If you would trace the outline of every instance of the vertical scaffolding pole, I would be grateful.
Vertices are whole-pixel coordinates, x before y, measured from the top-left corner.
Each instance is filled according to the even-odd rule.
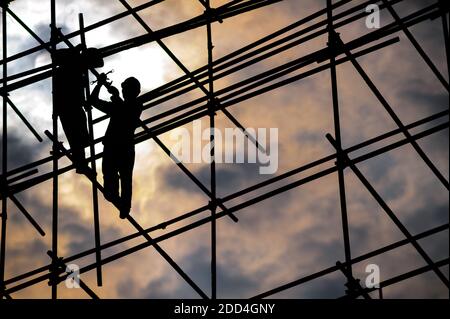
[[[211,202],[210,206],[212,219],[211,220],[211,299],[214,300],[217,298],[217,276],[216,269],[217,271],[216,258],[216,221],[215,217],[217,204],[216,193],[216,178],[215,155],[215,138],[214,134],[215,122],[215,104],[214,91],[213,68],[213,47],[212,38],[211,15],[210,0],[206,0],[206,13],[208,18],[207,29],[208,68],[209,88],[209,104],[208,102],[209,109],[210,131],[210,150],[211,162],[210,166],[211,188]]]
[[[390,13],[403,32],[427,65],[448,92],[449,88],[449,84],[442,74],[440,72],[436,66],[409,30],[403,23],[401,17],[397,13],[393,7],[387,0],[383,0],[383,2],[386,6],[387,9]]]
[[[52,163],[53,165],[53,177],[52,184],[53,188],[52,199],[52,252],[53,254],[51,271],[53,272],[53,275],[57,276],[58,262],[57,258],[58,254],[58,173],[58,155],[59,150],[57,145],[58,141],[56,137],[52,147],[53,157]],[[51,0],[51,51],[52,57],[55,53],[57,40],[56,23],[56,7],[55,0]],[[55,94],[54,90],[55,86],[55,78],[53,75],[52,80],[52,94],[53,98],[52,109],[52,118],[53,136],[58,137],[58,118],[55,107]],[[51,280],[51,295],[52,299],[57,299],[57,280]],[[53,63],[52,71],[55,75],[56,68],[55,64]]]
[[[330,66],[331,76],[332,98],[333,106],[334,126],[336,139],[336,143],[342,147],[341,138],[341,134],[339,110],[337,81],[336,62],[335,51],[336,53],[336,38],[333,26],[332,0],[327,0],[328,39],[328,45],[330,52]],[[345,254],[346,268],[347,273],[352,276],[351,256],[349,232],[346,199],[344,172],[344,168],[342,159],[342,155],[339,150],[342,148],[337,148],[337,159],[336,164],[338,167],[338,178],[339,188],[340,204],[342,224]]]
[[[7,189],[7,94],[8,94],[6,89],[7,85],[7,29],[6,19],[7,17],[6,8],[8,4],[7,1],[4,1],[2,11],[2,42],[3,48],[2,53],[2,57],[5,62],[3,64],[3,86],[5,94],[2,99],[3,104],[2,107],[2,115],[3,119],[2,124],[2,170],[1,191],[6,193]],[[2,204],[1,222],[2,226],[1,233],[0,256],[0,300],[3,299],[3,293],[5,288],[4,283],[5,262],[6,252],[6,237],[7,215],[7,197],[5,193],[3,197]]]
[[[445,47],[446,54],[447,68],[448,73],[447,73],[449,81],[450,81],[450,61],[449,34],[449,24],[447,20],[447,15],[445,9],[445,5],[444,0],[439,0],[439,4],[441,8],[442,12],[442,18],[441,16],[443,32]]]
[[[98,190],[96,184],[92,182],[93,216],[94,214],[94,232],[96,253],[95,253],[97,265],[96,269],[97,281],[97,286],[102,286],[102,270],[100,260],[101,262],[101,251],[99,248],[101,244],[100,235],[99,206],[98,208]],[[90,147],[91,167],[95,175],[97,171],[96,166],[95,154],[94,133],[92,115],[92,107],[86,103],[85,107],[87,115],[89,133]],[[80,36],[82,45],[84,50],[87,49],[84,28],[84,23],[83,14],[79,13],[79,18]],[[88,69],[86,69],[85,78],[84,77],[85,87],[85,95],[86,101],[89,101],[90,96],[89,81],[89,76]]]
[[[343,52],[350,60],[352,64],[369,88],[379,101],[389,115],[396,124],[402,131],[405,137],[409,140],[411,145],[423,161],[444,186],[448,189],[450,189],[450,185],[446,178],[440,171],[428,156],[423,150],[419,144],[415,140],[411,138],[411,134],[405,127],[403,123],[400,118],[386,99],[377,87],[364,70],[348,48],[340,38],[339,34],[335,33],[335,37],[337,42],[343,50]]]

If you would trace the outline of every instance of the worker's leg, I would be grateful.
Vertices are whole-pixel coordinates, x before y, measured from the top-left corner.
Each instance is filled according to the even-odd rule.
[[[85,149],[89,144],[89,135],[87,127],[87,121],[85,113],[82,109],[79,109],[77,113],[77,119],[76,123],[77,129],[77,133],[75,138],[77,147],[73,150],[78,153],[77,156],[79,163],[77,168],[77,172],[83,174],[89,173],[88,164],[86,160]]]
[[[87,164],[85,161],[85,151],[84,149],[87,144],[86,141],[86,124],[84,112],[81,110],[78,112],[68,111],[61,113],[60,117],[61,123],[70,146],[73,161],[76,168],[77,173],[87,173],[88,171],[86,166]],[[67,106],[70,107],[76,107],[74,106]]]
[[[133,171],[135,158],[135,154],[134,149],[122,153],[120,164],[120,170],[119,175],[120,173],[121,187],[121,205],[120,214],[121,218],[125,218],[129,213],[131,208],[132,196],[132,191]]]
[[[118,173],[119,173],[117,162],[116,155],[114,151],[110,149],[112,147],[104,146],[104,153],[103,157],[102,168],[104,183],[104,197],[109,201],[118,204],[119,194],[119,177]]]

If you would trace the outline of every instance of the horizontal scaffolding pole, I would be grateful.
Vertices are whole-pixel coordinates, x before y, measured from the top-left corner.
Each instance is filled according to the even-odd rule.
[[[229,208],[227,211],[218,212],[215,216],[216,219],[222,218],[230,213],[239,211],[247,207],[312,181],[336,172],[338,169],[334,166],[281,187],[277,189],[251,199],[247,201]],[[102,260],[102,265],[131,254],[138,251],[151,246],[155,243],[158,243],[206,224],[211,221],[211,215],[202,219],[155,238],[150,242],[139,244]],[[356,164],[408,144],[408,140],[404,139],[352,159],[352,162]],[[109,248],[113,246],[136,238],[142,236],[142,233],[149,233],[162,228],[158,226],[146,229],[141,232],[126,236],[113,242],[115,244],[103,244],[100,248],[101,250]],[[420,139],[450,127],[448,122],[413,135],[413,138]],[[46,280],[49,274],[46,274],[6,290],[7,293],[11,293],[37,283],[43,280]],[[96,252],[95,248],[83,253],[77,254],[77,259]],[[97,268],[95,263],[83,268],[83,272]],[[71,261],[70,257],[63,260],[66,262]]]
[[[134,218],[129,214],[128,214],[126,218],[130,223],[155,249],[184,280],[204,299],[208,299],[208,297],[201,289],[181,268],[158,244],[153,242],[153,240],[148,233],[144,232],[144,230]],[[91,172],[84,174],[101,193],[104,194],[104,187],[97,181],[95,171],[94,173],[86,163],[86,169]],[[73,161],[72,155],[63,147],[49,131],[45,131],[46,135],[50,138],[54,145],[58,145],[59,149],[69,160]],[[115,198],[111,203],[119,210],[121,209],[120,198]],[[101,251],[100,247],[96,247],[96,253]]]
[[[222,199],[223,202],[229,201],[248,193],[276,183],[302,172],[319,166],[329,161],[336,159],[336,154],[332,154],[285,173],[252,186],[227,196]],[[360,143],[346,149],[345,151],[348,153],[359,151],[364,148],[380,142],[386,139],[394,137],[396,135],[401,133],[401,129],[396,129]],[[174,218],[169,221],[164,222],[156,226],[153,230],[160,229],[165,229],[169,226],[183,220],[194,216],[208,209],[209,205],[206,205],[186,214]],[[407,125],[407,129],[413,129],[439,119],[449,114],[449,110],[445,110]],[[104,249],[109,248],[107,245]],[[121,244],[121,241],[117,242]],[[77,256],[79,259],[81,256]]]
[[[217,92],[217,95],[223,107],[226,100],[243,93],[254,94],[254,93],[248,93],[249,90],[255,88],[257,84],[249,85],[239,91],[223,97],[221,95],[230,91],[238,88],[244,84],[248,84],[257,80],[261,80],[258,84],[260,85],[276,79],[277,75],[273,75],[270,79],[271,72],[278,71],[278,76],[284,75],[288,73],[296,71],[297,69],[316,62],[315,57],[322,59],[329,59],[328,48],[316,51],[316,52],[290,62],[250,78],[227,87]],[[400,30],[400,27],[395,27],[395,23],[382,29],[377,30],[350,42],[346,45],[354,45],[356,48],[375,40],[392,34]],[[203,97],[176,107],[147,119],[145,123],[152,122],[194,106],[199,103],[207,100]],[[422,15],[418,17],[414,14],[404,19],[415,18],[408,21],[407,25],[413,25],[435,16],[440,11],[436,10]],[[279,83],[288,84],[297,81],[303,77],[295,77],[291,80],[285,80]],[[193,113],[207,108],[207,103],[189,112]],[[280,86],[270,86],[268,90],[259,91],[264,93]],[[155,105],[152,103],[148,105],[144,105],[144,109]],[[286,69],[284,73],[280,73],[283,67],[291,69]],[[337,62],[342,63],[349,60],[340,60]],[[107,117],[103,117],[94,122],[97,122]],[[237,101],[245,101],[244,97]],[[260,77],[266,77],[265,82]],[[317,70],[320,71],[324,70],[319,67]],[[257,95],[247,95],[253,97]],[[367,54],[368,50],[363,53]],[[337,51],[340,53],[343,51]]]
[[[338,35],[336,33],[336,38],[340,46],[344,47],[345,55],[351,59],[351,63],[369,88],[396,124],[404,133],[405,137],[409,138],[410,134],[404,127],[403,123],[399,117],[371,79],[370,78],[353,55],[349,49],[345,45]],[[411,145],[423,161],[444,186],[449,190],[450,185],[447,180],[422,149],[415,141],[411,140]]]
[[[342,26],[363,17],[364,17],[368,14],[364,12],[364,5],[378,2],[380,1],[370,0],[366,2],[337,15],[333,19],[338,19],[354,12],[363,11],[351,20],[341,22],[336,24],[338,26]],[[36,78],[28,78],[19,82],[15,82],[10,86],[9,90],[14,90],[51,76],[51,70],[37,75]],[[244,50],[244,52],[249,49],[258,45],[256,41],[255,43],[238,50],[224,57],[214,62],[213,64],[221,63],[234,56],[239,54],[240,51]],[[327,23],[323,21],[297,33],[293,34],[297,36],[307,31],[311,31],[320,26],[322,26]],[[143,97],[154,95],[154,92],[158,92],[168,84],[166,84],[148,93],[143,94]],[[300,21],[299,25],[301,25],[317,16],[314,14]],[[336,8],[348,2],[346,0],[332,5]],[[287,31],[282,29],[284,34],[285,33],[297,24],[294,23],[293,25],[286,27]],[[202,68],[191,73],[195,75],[198,71],[207,69],[207,67],[202,67]],[[391,0],[390,3],[392,4],[405,0]],[[26,75],[33,72],[29,70],[22,73]],[[36,71],[41,71],[43,67],[35,68]],[[13,78],[17,78],[21,74],[15,74]],[[384,4],[380,4],[380,8],[384,9]],[[70,38],[66,36],[63,40]],[[50,68],[50,64],[45,67]],[[293,35],[286,38],[290,39]],[[275,37],[276,33],[272,36]],[[232,61],[228,63],[234,63]],[[280,39],[277,43],[281,41]]]
[[[118,14],[114,16],[95,23],[89,26],[85,27],[85,31],[88,32],[110,23],[116,21],[129,15],[133,12],[137,12],[148,8],[162,2],[166,0],[153,0],[133,8],[132,12],[126,11]],[[5,62],[11,62],[18,59],[39,51],[48,48],[52,42],[45,42],[45,43],[27,50],[21,52],[17,54],[9,56],[5,59],[0,60],[0,66]],[[67,38],[72,38],[80,35],[80,30],[67,34]],[[63,40],[59,40],[58,43]]]
[[[284,0],[254,0],[231,6],[226,7],[222,6],[215,8],[215,15],[209,19],[208,15],[204,13],[196,17],[176,25],[157,30],[150,34],[142,35],[105,47],[101,49],[102,55],[105,57],[130,49],[159,40],[184,32],[205,26],[210,22],[216,22],[230,18],[243,13],[255,10],[268,5],[283,1]]]
[[[226,116],[228,107],[282,87],[349,61],[355,65],[355,59],[398,42],[399,38],[382,39],[402,30],[413,44],[415,40],[407,29],[428,19],[445,19],[449,9],[441,1],[412,13],[401,19],[391,6],[404,0],[382,0],[380,8],[390,10],[395,22],[350,42],[333,52],[325,48],[283,64],[234,84],[216,92],[219,97],[213,109],[207,102],[211,99],[207,91],[204,97],[177,106],[142,121],[143,130],[135,134],[135,144],[152,138],[158,143],[158,136],[192,121],[210,115],[212,111],[223,111]],[[66,258],[52,257],[52,265],[43,266],[5,281],[6,285],[38,275],[54,266],[57,258],[66,262],[87,256],[143,236],[148,241],[124,249],[120,252],[83,267],[81,273],[86,272],[129,255],[152,245],[186,281],[204,298],[208,298],[201,290],[157,244],[217,220],[225,216],[229,217],[245,208],[334,173],[343,168],[334,163],[329,167],[291,182],[288,177],[337,159],[339,155],[333,154],[228,195],[213,202],[144,230],[130,215],[129,220],[137,232]],[[230,54],[214,62],[210,60],[207,66],[191,72],[179,63],[186,74],[150,92],[143,94],[141,98],[145,103],[144,110],[183,95],[198,87],[205,91],[203,85],[208,84],[212,87],[215,81],[330,32],[323,23],[331,20],[322,20],[284,37],[290,30],[319,18],[327,12],[325,8],[253,43]],[[448,109],[407,125],[399,124],[398,128],[343,150],[338,147],[338,151],[347,154],[374,144],[383,142],[390,143],[352,159],[346,157],[347,163],[355,172],[355,165],[395,149],[409,144],[416,146],[418,140],[448,129],[449,121],[441,122],[449,115]],[[206,10],[204,14],[178,24],[100,49],[107,56],[153,41],[159,41],[163,38],[215,22],[277,2],[282,0],[233,0],[216,9]],[[15,194],[73,169],[71,165],[35,177],[37,167],[66,156],[70,159],[70,153],[55,139],[53,155],[8,171],[5,169],[1,177],[5,180],[1,195],[4,201],[8,196],[14,201]],[[384,286],[433,270],[448,285],[448,281],[438,268],[448,264],[448,258],[435,263],[417,246],[416,237],[406,232],[405,244],[414,244],[429,265],[384,281]],[[51,75],[44,67],[19,73],[3,79],[9,86],[0,89],[0,93],[6,98],[10,88],[17,89],[23,84],[35,82]],[[356,10],[369,3],[377,3],[381,1],[367,1],[335,15],[331,23],[334,27],[347,25],[368,15],[364,10]],[[221,211],[162,234],[155,238],[150,237],[150,233],[162,229],[211,209],[217,204]],[[242,197],[241,202],[231,207],[223,206],[226,202],[282,181],[287,184],[248,199]],[[42,281],[45,276],[51,279],[56,273],[52,272],[6,289],[5,296]],[[50,43],[46,44],[16,16],[11,14],[43,47],[48,49]],[[351,273],[345,273],[345,269],[350,269],[354,259],[349,258],[339,266],[349,278],[353,280]],[[433,69],[434,64],[415,46],[427,64],[442,82],[439,71]],[[286,78],[290,74],[315,63],[322,65]],[[362,293],[367,296],[371,291],[357,288],[348,297],[355,297]],[[338,8],[351,1],[341,0],[328,7]],[[181,165],[180,167],[194,182],[198,181],[192,173]],[[413,134],[409,130],[426,124],[427,128]],[[127,7],[127,13],[138,17],[136,8]],[[102,189],[96,178],[87,174],[92,183]],[[372,193],[386,210],[383,200],[372,189]],[[336,59],[341,53],[345,56],[332,63],[325,63],[327,59]],[[91,154],[91,161],[101,158],[103,154]],[[91,148],[103,140],[102,136],[90,144]],[[404,138],[393,143],[387,139],[394,137]],[[208,195],[208,190],[200,183],[195,183]],[[239,127],[240,125],[230,114],[229,119]],[[24,76],[30,77],[11,83],[11,77],[17,80]],[[63,35],[57,41],[63,40],[68,44],[68,38]],[[440,121],[429,129],[429,123]],[[57,280],[63,280],[70,274],[65,274]],[[108,117],[96,118],[96,123]],[[208,8],[208,2],[199,1]],[[153,126],[149,128],[145,125],[152,122]],[[170,151],[163,144],[163,151]],[[32,217],[23,209],[26,217]],[[163,1],[150,1],[155,4]],[[59,145],[62,152],[57,151]],[[448,230],[448,224],[443,226]]]
[[[217,109],[219,111],[225,107],[235,104],[277,88],[294,82],[322,71],[328,68],[330,64],[305,72],[305,73],[274,84],[254,92],[248,93],[235,99],[221,104]],[[180,120],[187,115],[199,112],[194,116],[189,117],[182,121],[167,126],[160,132],[155,132],[155,134],[161,134],[191,121],[207,115],[207,104],[202,105],[202,106],[192,110],[171,120],[173,122]],[[187,104],[177,107],[166,112],[163,114],[166,115],[176,112],[194,104],[192,101]],[[427,19],[437,14],[437,12],[433,12],[419,18],[421,20]],[[161,113],[160,115],[154,116],[144,121],[146,124],[155,120],[161,117]],[[348,61],[348,58],[342,58],[336,62],[340,64]],[[367,49],[358,53],[358,57],[371,51]],[[166,125],[171,122],[167,122],[165,123],[159,124],[159,127]],[[380,48],[383,46],[380,45],[373,48]],[[248,87],[247,90],[241,90],[243,93],[247,91]],[[398,30],[391,30],[391,33]],[[152,130],[156,129],[158,127],[153,127]],[[230,98],[231,95],[226,98]],[[221,99],[223,102],[224,98]]]
[[[151,102],[145,105],[145,109],[151,108],[169,100],[178,97],[182,94],[186,93],[195,88],[195,85],[177,92],[171,93],[172,90],[180,88],[178,87],[171,87],[170,95],[157,100],[154,99],[165,92],[160,93],[159,88],[149,92],[144,94],[140,97],[142,101],[151,100]],[[325,28],[313,34],[312,34],[305,38],[299,39],[295,43],[291,43],[282,48],[277,51],[272,51],[273,54],[281,52],[295,45],[298,45],[315,38],[327,32]],[[324,20],[307,28],[287,37],[287,38],[279,40],[280,44],[284,43],[292,37],[302,35],[308,32],[302,32],[316,29],[319,26],[326,26],[326,20]],[[230,66],[242,61],[261,52],[258,51],[272,47],[272,43],[266,47],[257,49],[245,56],[229,62],[226,66]],[[159,114],[155,118],[161,118],[183,108],[206,100],[206,98],[201,98],[179,107],[174,110],[170,110],[163,114]],[[337,24],[337,26],[343,26],[366,15],[361,13],[356,16],[348,19]],[[218,75],[214,75],[214,79],[216,80],[242,69],[240,68],[234,68]],[[249,65],[260,61],[263,59],[267,58],[272,55],[267,54],[264,56],[260,56],[246,63]],[[358,11],[353,8],[342,13],[343,16]],[[109,117],[105,115],[96,119],[94,122],[97,123]],[[315,53],[318,55],[326,53],[329,50],[326,48]],[[197,78],[207,77],[207,72],[205,72]],[[205,66],[191,73],[194,74],[199,70],[207,69],[207,67]],[[223,68],[220,67],[213,70],[217,72]],[[186,84],[191,84],[193,80],[188,80]],[[228,90],[219,92],[222,94],[231,89],[229,87]],[[248,79],[241,83],[248,83],[249,79]],[[206,84],[206,81],[202,81],[201,84]],[[357,9],[361,9],[359,5]],[[306,60],[306,56],[302,58]],[[248,65],[240,65],[244,67]],[[158,95],[154,93],[158,91]],[[410,19],[412,15],[407,18]],[[183,76],[179,79],[185,78]],[[309,58],[312,55],[308,55]],[[240,51],[238,50],[234,52]]]
[[[223,109],[250,99],[278,88],[285,86],[326,70],[330,67],[329,63],[294,76],[289,78],[248,93],[248,90],[241,89],[239,92],[240,96],[237,97],[232,93],[221,99],[221,103],[216,107],[216,111],[220,111]],[[137,134],[137,141],[142,141],[151,139],[153,135],[159,135],[166,133],[174,129],[206,116],[208,115],[207,103],[204,104],[159,124],[157,124],[151,127],[152,135],[149,135],[145,132],[141,132]],[[355,54],[359,57],[380,49],[388,45],[394,44],[398,39],[392,39],[377,45],[360,51]],[[349,61],[349,58],[346,57],[336,60],[336,65],[340,65]],[[142,121],[146,124],[155,121],[156,116],[154,116]],[[262,80],[257,84],[261,85],[272,80],[267,78]],[[300,68],[301,66],[296,66],[284,72],[293,72],[295,68]],[[180,106],[167,112],[178,111],[179,111]],[[224,90],[219,90],[217,94],[219,95]],[[181,108],[185,108],[187,106],[182,104]]]
[[[67,268],[67,265],[63,262],[61,258],[55,255],[52,251],[48,251],[47,254],[49,257],[56,261],[55,266],[60,269],[59,270],[60,273],[67,273],[67,275],[71,275],[73,273],[68,273],[66,272]],[[82,280],[78,277],[77,279],[80,287],[82,289],[93,299],[99,299],[99,298],[91,288]],[[57,273],[53,276],[57,278],[50,278],[50,280],[54,280],[59,282],[63,281],[56,277],[58,277]]]
[[[99,49],[102,56],[105,57],[113,55],[129,49],[153,42],[190,30],[204,26],[208,23],[205,14],[201,15],[179,24],[154,31],[153,33],[144,35]],[[218,22],[218,19],[225,19],[233,17],[236,15],[254,10],[284,0],[254,0],[255,3],[248,5],[252,1],[247,1],[246,4],[238,5],[239,9],[226,7],[223,11],[221,8],[225,6],[216,8],[216,12],[218,12],[220,16],[216,16],[213,20]],[[12,91],[24,86],[46,78],[52,76],[52,71],[50,70],[18,82],[14,82],[9,85],[8,92]],[[74,36],[65,36],[57,41],[65,41]],[[0,89],[0,95],[4,95],[4,91]],[[40,46],[39,49],[45,49],[46,47]],[[78,30],[75,35],[79,35],[80,31]],[[10,61],[14,56],[9,57]],[[87,26],[85,31],[89,31]],[[33,72],[29,70],[28,73]]]
[[[294,33],[277,40],[262,47],[259,45],[273,38],[269,36],[268,40],[264,41],[258,41],[239,49],[228,55],[213,62],[214,81],[256,63],[311,40],[326,33],[326,28],[327,20],[322,20]],[[151,103],[147,104],[146,107],[153,107],[172,98],[190,91],[194,87],[191,86],[180,91],[174,92],[173,91],[192,84],[192,81],[182,76],[156,89],[142,95],[142,100],[151,100]],[[377,1],[370,0],[345,11],[333,17],[336,22],[335,27],[342,27],[358,20],[366,16],[363,6]],[[198,80],[207,77],[207,66],[204,66],[192,72]],[[298,27],[297,24],[301,25],[311,20],[318,15],[314,14],[292,24]],[[358,14],[343,21],[337,22],[340,18],[356,12]],[[291,29],[287,27],[273,34],[278,36],[287,32]],[[317,29],[322,26],[324,28],[299,39],[295,39]],[[232,59],[230,59],[251,49],[255,49],[242,56]],[[157,100],[154,98],[170,92],[170,95]],[[283,44],[283,46],[262,55],[260,54]],[[238,64],[252,57],[256,58],[239,65]],[[216,75],[216,73],[233,66],[234,67]],[[201,83],[207,82],[203,80]],[[394,2],[401,0],[394,0]],[[296,41],[288,42],[292,40]]]
[[[429,265],[430,265],[440,280],[449,288],[450,285],[448,280],[444,274],[438,268],[433,266],[434,262],[418,242],[413,239],[409,231],[392,210],[356,165],[349,157],[347,153],[342,150],[333,137],[327,133],[326,137],[339,154],[342,161],[338,166],[342,165],[342,167],[349,167],[383,210],[386,214],[403,234],[410,241],[412,245],[425,261]],[[407,138],[410,143],[411,141],[408,136]]]
[[[239,62],[248,57],[252,56],[260,51],[263,52],[264,48],[268,48],[269,45],[250,52],[244,56],[236,57],[250,50],[254,49],[267,42],[318,17],[319,17],[323,14],[324,10],[321,10],[296,22],[269,35],[259,40],[254,42],[213,61],[212,65],[214,74],[219,70],[220,70],[235,64],[235,60]],[[152,99],[156,96],[159,96],[167,92],[171,92],[175,89],[177,89],[192,83],[191,79],[187,76],[182,76],[161,86],[149,92],[142,95],[143,100],[148,96]],[[190,73],[198,79],[206,77],[208,66],[205,65]],[[349,2],[348,0],[340,1],[334,5],[335,9]],[[285,42],[288,38],[286,37],[277,41],[281,44]],[[315,25],[314,25],[308,28],[315,29]],[[276,45],[276,43],[271,43],[270,46]],[[294,34],[299,36],[299,31]],[[236,59],[232,60],[235,56]]]
[[[449,265],[450,258],[445,258],[433,264],[433,266],[427,265],[410,271],[402,274],[383,281],[379,283],[380,288],[364,288],[360,293],[361,294],[365,293],[369,293],[376,290],[385,288],[389,286],[400,282],[417,276],[425,273],[432,270],[432,267],[438,267],[438,268]],[[359,296],[359,293],[354,293],[353,295],[349,296],[344,296],[339,299],[355,298]]]
[[[293,281],[252,297],[249,299],[261,299],[266,298],[308,282],[313,280],[330,274],[334,272],[339,270],[339,266],[335,265]],[[406,245],[410,243],[408,239],[404,239],[385,246],[368,253],[356,257],[351,260],[351,264],[353,265],[398,248]],[[442,225],[413,236],[414,240],[420,240],[449,229],[449,224]],[[344,261],[341,265],[347,265]]]
[[[195,109],[187,114],[198,112],[194,117],[187,117],[183,123],[175,123],[175,125],[171,123],[174,119],[167,121],[173,126],[164,126],[164,123],[154,126],[149,129],[152,134],[149,134],[147,129],[135,135],[137,143],[141,142],[164,133],[172,129],[190,122],[203,116],[208,112],[204,105]],[[317,73],[328,68],[329,64],[313,69],[302,74],[288,79],[271,86],[262,89],[243,96],[237,99],[229,101],[221,105],[216,109],[219,111],[234,104],[267,92],[278,87],[286,85]],[[52,160],[52,156],[37,161],[35,166],[31,163],[19,168],[14,169],[8,172],[8,175],[17,174],[24,170],[30,169],[48,162]],[[396,39],[392,39],[370,48],[354,53],[354,56],[361,56],[382,48],[387,45],[395,43]],[[150,118],[142,121],[143,125],[155,121],[155,117]],[[338,65],[344,63],[350,59],[346,58],[343,58],[336,61]],[[103,140],[103,136],[94,140],[94,144],[101,143]],[[183,115],[176,118],[175,119],[176,120],[185,118]],[[217,92],[224,92],[221,90]]]
[[[25,178],[38,173],[40,171],[37,169],[32,169],[30,170],[25,172],[19,175],[13,177],[7,180],[7,185],[13,184],[14,183]]]

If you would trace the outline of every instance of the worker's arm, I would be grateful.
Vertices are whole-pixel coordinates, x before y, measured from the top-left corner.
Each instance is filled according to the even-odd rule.
[[[106,75],[104,74],[100,74],[97,84],[91,93],[90,98],[90,103],[92,106],[105,113],[108,114],[111,112],[110,107],[111,103],[103,100],[99,99],[99,93],[102,86],[106,84]]]

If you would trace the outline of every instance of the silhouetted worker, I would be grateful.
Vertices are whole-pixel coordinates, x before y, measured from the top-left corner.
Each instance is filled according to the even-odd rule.
[[[84,162],[85,158],[85,153],[84,148],[89,144],[89,137],[86,120],[86,116],[83,107],[86,103],[85,98],[84,89],[88,68],[103,67],[103,60],[99,55],[97,49],[92,48],[82,51],[80,45],[74,48],[57,50],[54,56],[54,61],[58,66],[56,70],[53,92],[54,92],[55,110],[56,115],[59,116],[62,126],[70,146],[75,167],[77,173],[87,173],[87,164]]]
[[[131,208],[132,190],[132,176],[135,158],[135,152],[133,139],[135,130],[138,125],[143,106],[137,99],[140,92],[140,83],[136,78],[132,77],[127,78],[121,85],[123,100],[120,97],[117,88],[110,86],[106,81],[106,74],[101,74],[98,79],[98,83],[92,92],[91,97],[93,106],[110,116],[110,121],[103,141],[104,147],[103,162],[102,167],[104,182],[104,195],[106,199],[119,205],[120,213],[120,218],[126,218],[129,214]],[[106,85],[111,96],[111,102],[100,100],[98,96],[102,85]],[[119,196],[119,182],[120,180],[121,196]]]

